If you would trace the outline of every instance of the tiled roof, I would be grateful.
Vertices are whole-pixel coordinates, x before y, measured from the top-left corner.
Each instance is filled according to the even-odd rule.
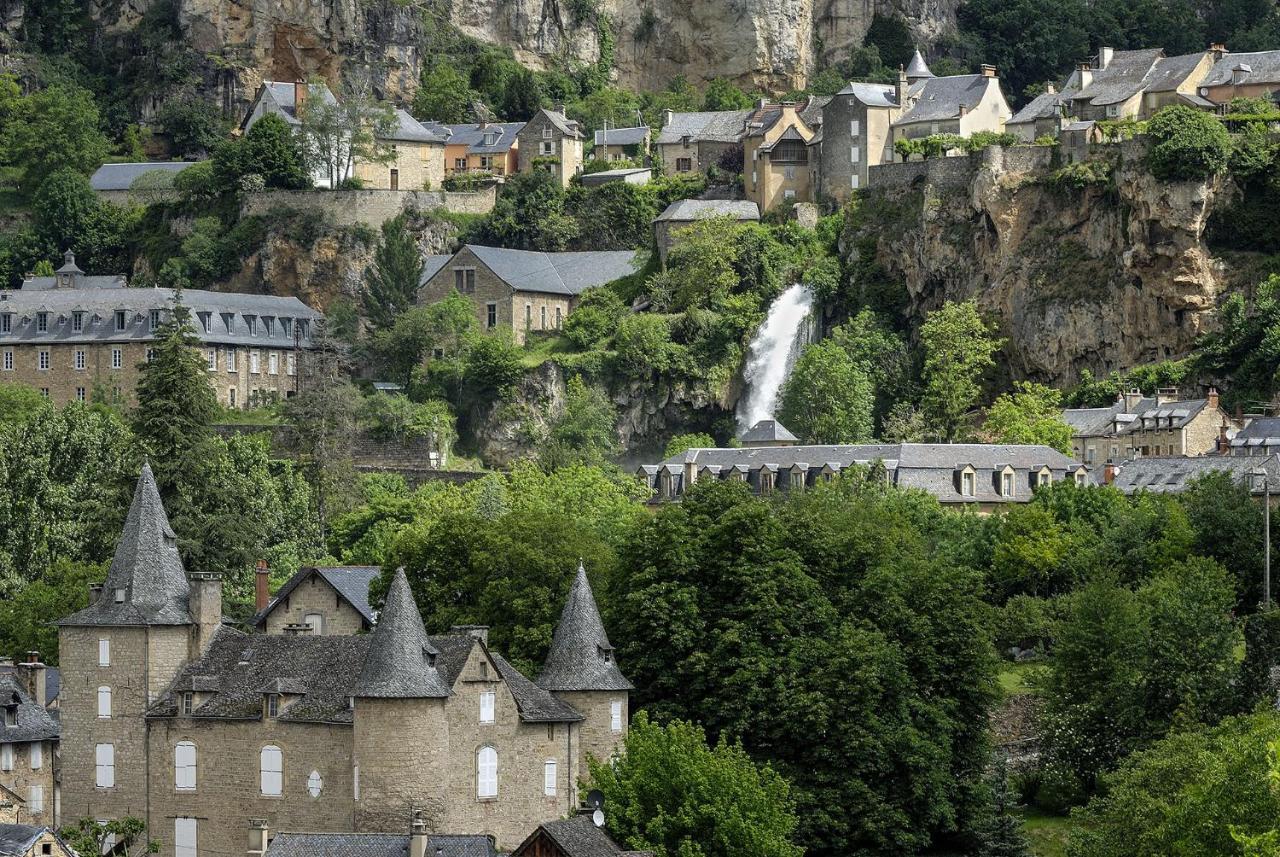
[[[527,678],[501,656],[490,652],[499,673],[514,696],[522,722],[577,722],[583,719],[582,715],[576,710]]]
[[[98,191],[117,191],[130,189],[134,181],[143,175],[151,173],[179,173],[198,162],[142,162],[140,163],[111,163],[102,165],[90,178],[91,188]]]
[[[446,683],[437,668],[436,657],[441,653],[428,640],[419,610],[415,602],[403,569],[398,569],[393,577],[378,623],[370,637],[369,650],[354,694],[364,697],[395,698],[443,698],[452,695],[450,683]]]
[[[777,420],[759,420],[738,439],[744,443],[759,443],[783,441],[788,442],[794,442],[799,439]]]
[[[681,143],[686,136],[693,141],[699,141],[733,143],[741,139],[746,121],[753,111],[749,110],[672,113],[670,121],[660,131],[656,141],[657,144]]]
[[[278,591],[268,604],[254,619],[254,625],[263,625],[267,617],[283,599],[288,598],[295,588],[314,573],[331,585],[345,601],[358,611],[368,624],[372,626],[377,619],[368,599],[369,585],[379,576],[381,569],[376,566],[348,566],[308,567],[304,566],[297,571]]]
[[[918,48],[914,53],[910,62],[906,69],[905,74],[909,80],[914,80],[918,78],[931,78],[934,77]]]
[[[580,564],[556,629],[543,671],[536,682],[542,688],[553,691],[610,690],[629,690],[633,687],[620,671],[615,659],[613,648],[609,641],[584,567]]]
[[[1144,90],[1150,92],[1164,92],[1176,90],[1194,71],[1206,55],[1202,52],[1158,59],[1144,81]]]
[[[127,517],[102,591],[97,602],[58,622],[62,625],[185,625],[191,621],[188,609],[189,587],[177,546],[176,536],[171,528],[149,465],[144,463]]]
[[[1271,84],[1280,84],[1280,49],[1271,51],[1224,54],[1214,65],[1199,86],[1206,87],[1230,85],[1234,71],[1239,66],[1244,66],[1247,70],[1242,81],[1248,85]]]
[[[264,81],[257,98],[267,101],[266,112],[276,112],[290,125],[300,125],[295,102],[295,84],[291,82],[273,81]],[[310,83],[307,87],[307,99],[320,98],[330,104],[337,104],[337,99],[326,84]],[[254,114],[251,108],[245,127],[250,127],[249,120]]]
[[[929,77],[913,85],[912,93],[919,93],[914,103],[893,125],[903,125],[918,122],[942,121],[959,118],[961,106],[970,109],[980,102],[988,87],[995,80],[981,75],[959,75],[944,77]]]
[[[875,84],[859,82],[850,82],[837,94],[842,95],[852,95],[865,105],[872,107],[897,107],[896,87],[889,85]]]
[[[581,127],[577,121],[569,119],[562,112],[555,110],[544,108],[538,111],[547,117],[551,124],[564,135],[573,138],[582,138]]]
[[[541,832],[553,841],[565,857],[621,857],[625,855],[643,855],[651,852],[627,852],[620,848],[603,829],[596,827],[588,815],[576,815],[569,818],[544,823],[513,853],[513,857],[522,857],[533,852],[529,849]]]
[[[799,118],[812,129],[821,126],[823,119],[823,109],[831,100],[833,96],[809,96],[798,113]]]
[[[36,842],[46,831],[53,832],[52,828],[46,827],[21,824],[0,824],[0,857],[25,857]],[[54,832],[55,839],[61,847],[59,854],[73,854],[70,850]]]
[[[1073,96],[1073,92],[1045,92],[1038,95],[1011,117],[1006,124],[1016,124],[1032,122],[1042,119],[1058,118],[1062,114],[1061,105]]]
[[[17,705],[17,721],[15,726],[0,726],[0,743],[15,743],[57,739],[60,734],[60,724],[52,718],[48,710],[33,701],[15,675],[3,673],[0,677],[0,706]]]
[[[1251,419],[1246,426],[1236,433],[1235,438],[1241,440],[1260,438],[1280,438],[1280,417],[1265,417]]]
[[[428,126],[418,122],[405,110],[397,108],[395,112],[397,127],[384,139],[411,142],[437,143],[444,144],[448,138],[448,132],[439,126]]]
[[[1124,493],[1131,494],[1143,491],[1154,493],[1179,493],[1186,490],[1190,482],[1198,477],[1217,472],[1227,472],[1237,483],[1249,486],[1253,493],[1263,493],[1252,486],[1250,472],[1257,468],[1265,469],[1273,493],[1280,493],[1280,462],[1274,454],[1266,457],[1201,456],[1197,457],[1141,458],[1126,462],[1115,468],[1113,486]]]
[[[589,288],[611,282],[634,273],[639,262],[634,251],[539,252],[472,245],[465,246],[496,275],[517,291],[567,295],[576,295]]]
[[[747,200],[718,200],[684,199],[672,203],[654,220],[659,221],[689,221],[718,216],[727,216],[744,221],[758,221],[760,217],[758,206],[755,202]]]
[[[448,145],[467,145],[469,154],[496,154],[508,152],[516,141],[518,133],[523,129],[525,123],[487,123],[483,128],[477,123],[442,125],[429,121],[426,126],[444,129],[449,134]],[[497,135],[492,144],[486,145],[484,141],[487,133],[492,137],[495,131]]]
[[[374,833],[299,833],[279,832],[273,839],[264,857],[405,857],[409,854],[410,836],[406,834]],[[493,839],[484,835],[446,835],[432,834],[427,837],[426,857],[496,857]]]
[[[437,274],[448,262],[453,255],[444,254],[425,256],[423,262],[423,269],[420,277],[419,286],[423,285]]]
[[[1100,106],[1124,102],[1142,90],[1147,76],[1163,53],[1159,48],[1125,51],[1115,51],[1110,62],[1105,69],[1093,69],[1091,82],[1074,96],[1074,100],[1084,101]]]
[[[45,666],[45,699],[50,703],[57,699],[60,693],[61,683],[61,675],[59,667]],[[0,676],[7,675],[17,675],[17,667],[11,664],[0,665]]]
[[[594,132],[594,144],[598,146],[613,145],[611,146],[643,145],[649,136],[649,128],[645,126],[636,126],[638,127],[601,129]]]

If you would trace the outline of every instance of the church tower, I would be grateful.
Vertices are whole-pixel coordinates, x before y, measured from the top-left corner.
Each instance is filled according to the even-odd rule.
[[[144,464],[104,586],[95,587],[88,607],[59,621],[59,654],[62,673],[61,710],[61,769],[62,819],[71,824],[82,818],[113,819],[131,815],[148,821],[145,712],[172,681],[189,656],[193,634],[200,632],[190,613],[191,589],[150,466]],[[202,581],[206,601],[220,600],[215,581]],[[204,612],[214,611],[207,603]]]
[[[578,777],[587,777],[586,757],[592,756],[599,760],[607,759],[620,744],[625,733],[629,716],[629,693],[634,687],[622,674],[616,662],[614,649],[609,641],[584,567],[580,564],[554,634],[552,644],[542,672],[535,683],[578,710],[586,718],[578,727],[577,753],[574,762]]]

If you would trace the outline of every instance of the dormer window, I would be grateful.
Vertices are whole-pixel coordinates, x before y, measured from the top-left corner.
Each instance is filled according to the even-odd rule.
[[[598,652],[600,659],[606,663],[612,663],[613,659],[613,651],[610,647],[598,646]]]
[[[1014,496],[1014,475],[1012,470],[1007,469],[1000,474],[1001,496],[1008,498]]]
[[[18,705],[7,705],[4,710],[4,725],[7,727],[16,727],[17,723]]]
[[[976,496],[976,473],[974,469],[971,465],[967,465],[960,471],[959,486],[962,497],[971,498]]]
[[[207,312],[201,312],[197,314],[203,333],[208,334],[211,332],[211,313]]]
[[[193,692],[184,692],[181,697],[181,713],[184,715],[191,715],[194,707]]]
[[[12,313],[4,313],[0,315],[0,333],[6,334],[11,333],[12,327]]]
[[[72,314],[72,332],[81,332],[83,329],[84,313],[81,311],[74,311]]]
[[[279,694],[266,694],[266,716],[270,719],[274,719],[278,717],[279,711]]]
[[[551,139],[553,135],[553,129],[549,126],[542,128],[541,135],[543,139]]]
[[[160,326],[161,320],[161,311],[156,309],[149,310],[149,331],[154,332]]]
[[[253,315],[245,315],[244,318],[248,329],[249,335],[256,335],[257,331],[257,317]]]
[[[226,333],[232,332],[234,324],[234,313],[223,312],[221,315],[224,325]]]
[[[268,337],[274,336],[275,322],[275,318],[267,316],[269,317],[262,317],[265,333]]]
[[[115,318],[115,331],[125,331],[127,324],[126,311],[122,310],[116,310],[114,314]]]
[[[1046,466],[1038,472],[1036,476],[1036,486],[1048,486],[1051,482],[1051,472]]]
[[[47,332],[48,326],[48,312],[38,312],[36,316],[36,324],[37,332]]]
[[[126,596],[126,589],[122,588],[116,588],[114,591],[114,599],[115,603],[124,603]]]
[[[437,656],[434,652],[426,651],[424,649],[424,656],[428,667],[432,668],[436,667]]]
[[[285,317],[280,319],[282,334],[287,337],[291,335],[292,329],[292,319]]]
[[[772,493],[774,486],[775,474],[771,471],[762,468],[759,473],[759,493],[766,494]]]

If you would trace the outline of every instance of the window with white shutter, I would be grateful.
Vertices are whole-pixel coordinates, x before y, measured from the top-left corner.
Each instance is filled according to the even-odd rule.
[[[477,798],[482,799],[491,799],[497,797],[497,753],[493,747],[486,746],[480,748],[477,754]]]
[[[43,744],[38,741],[29,743],[29,752],[30,766],[32,770],[38,770],[42,768],[43,764]]]
[[[283,767],[282,752],[280,748],[271,744],[262,748],[260,756],[260,788],[261,794],[271,796],[278,796],[282,794],[283,775]]]
[[[175,831],[174,835],[175,847],[175,857],[197,857],[197,838],[198,832],[197,819],[178,817],[175,821]]]
[[[480,723],[493,723],[495,719],[495,693],[490,691],[480,693]]]
[[[611,701],[611,732],[622,732],[622,723],[623,719],[622,710],[622,702],[618,700]]]
[[[197,785],[197,757],[196,746],[191,741],[182,741],[175,745],[174,766],[174,781],[176,790],[195,790]]]
[[[109,743],[95,745],[95,783],[98,788],[112,788],[115,784],[114,757],[114,745]]]
[[[556,760],[547,760],[544,764],[544,794],[547,796],[555,796],[557,788],[557,764]]]
[[[112,711],[112,692],[110,687],[104,686],[100,686],[97,690],[97,715],[99,719],[110,719]]]
[[[34,784],[29,787],[28,794],[27,809],[30,814],[39,814],[43,812],[43,786],[38,784]]]
[[[0,744],[0,770],[7,771],[12,771],[14,766],[14,745],[9,743]]]

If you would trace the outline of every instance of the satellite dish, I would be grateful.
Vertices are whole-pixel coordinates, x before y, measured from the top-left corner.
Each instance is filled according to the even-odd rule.
[[[595,809],[592,814],[592,821],[596,827],[603,827],[605,823],[605,817],[603,811],[599,809]]]
[[[585,798],[585,804],[594,810],[602,809],[605,801],[603,792],[597,789],[590,790]]]

